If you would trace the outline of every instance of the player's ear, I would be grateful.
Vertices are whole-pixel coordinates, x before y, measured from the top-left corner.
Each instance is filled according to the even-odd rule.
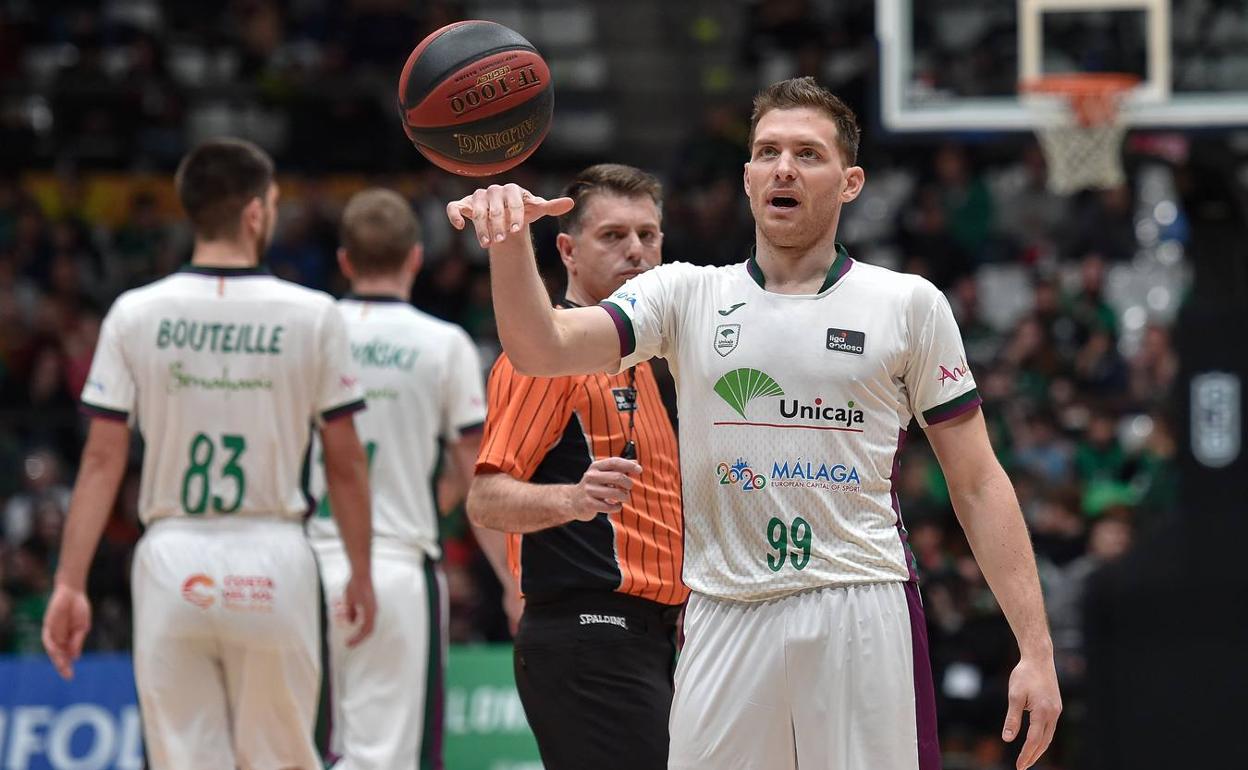
[[[865,183],[865,172],[863,168],[859,166],[852,166],[847,169],[844,182],[844,187],[841,196],[843,203],[847,203],[857,198],[861,192]]]
[[[410,275],[414,276],[419,273],[423,265],[423,245],[418,243],[411,248],[404,262],[404,268]]]
[[[348,253],[345,248],[340,246],[337,250],[336,255],[339,268],[344,277],[349,281],[355,280],[355,270],[349,259]]]
[[[266,200],[258,196],[251,199],[244,207],[240,216],[240,225],[253,232],[260,233],[264,231],[265,220],[268,214]]]
[[[750,195],[749,178],[750,162],[748,161],[743,164],[743,186],[748,200]]]
[[[574,247],[574,241],[571,235],[562,232],[557,235],[556,242],[556,246],[562,262],[569,270],[573,267],[575,260],[573,255]]]

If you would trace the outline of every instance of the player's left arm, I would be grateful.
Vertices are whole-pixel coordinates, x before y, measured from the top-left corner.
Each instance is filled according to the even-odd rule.
[[[95,417],[91,422],[71,500],[63,535],[53,592],[43,619],[42,640],[46,651],[58,672],[67,680],[72,678],[74,661],[81,655],[84,641],[91,624],[90,606],[86,593],[87,575],[104,527],[108,519],[127,464],[130,435],[129,425],[122,420]]]
[[[1023,710],[1030,713],[1030,725],[1016,765],[1021,770],[1035,763],[1050,744],[1062,706],[1055,670],[1053,652],[1034,555],[1014,488],[991,448],[982,411],[977,408],[955,418],[927,426],[927,436],[947,479],[954,508],[985,578],[1001,606],[1018,642],[1021,657],[1009,681],[1009,706],[1002,735],[1008,743],[1019,733]]]

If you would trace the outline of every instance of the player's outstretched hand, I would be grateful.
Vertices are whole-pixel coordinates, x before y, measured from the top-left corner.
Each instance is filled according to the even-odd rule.
[[[355,647],[370,635],[373,631],[377,609],[372,583],[369,574],[359,575],[353,573],[345,588],[342,601],[347,621],[356,632],[347,640],[347,647]]]
[[[1021,727],[1022,714],[1025,710],[1030,716],[1026,739],[1017,759],[1017,770],[1025,770],[1035,764],[1051,743],[1062,705],[1052,656],[1034,659],[1023,658],[1013,670],[1009,681],[1008,708],[1002,735],[1005,742],[1013,742]]]
[[[635,461],[617,457],[611,457],[592,462],[579,483],[570,487],[568,505],[570,520],[590,521],[600,512],[613,513],[621,511],[623,503],[629,499],[634,482],[632,477],[641,473],[641,466]]]
[[[43,619],[42,640],[45,649],[55,668],[64,679],[71,680],[73,676],[73,664],[81,655],[85,638],[91,626],[91,608],[84,591],[57,584],[50,599]]]
[[[447,204],[447,215],[450,222],[456,229],[463,229],[468,221],[472,221],[479,241],[483,247],[502,242],[513,234],[518,233],[530,223],[544,216],[560,216],[571,210],[575,204],[571,198],[564,197],[548,200],[535,195],[516,184],[510,183],[505,185],[492,185],[484,189],[477,189],[473,194]]]

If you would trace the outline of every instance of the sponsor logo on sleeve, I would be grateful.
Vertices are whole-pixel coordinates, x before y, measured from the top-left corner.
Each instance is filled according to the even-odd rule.
[[[969,375],[969,370],[964,359],[958,365],[950,366],[938,365],[937,379],[939,384],[944,385],[948,380],[956,383]]]
[[[611,298],[621,302],[627,302],[630,308],[631,309],[635,309],[636,299],[636,293],[629,291],[621,290],[613,294]]]

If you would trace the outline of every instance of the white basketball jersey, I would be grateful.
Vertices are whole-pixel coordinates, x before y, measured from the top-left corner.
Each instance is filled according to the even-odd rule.
[[[356,419],[357,430],[369,456],[374,537],[416,546],[432,557],[439,557],[437,514],[433,492],[441,442],[454,442],[464,430],[480,428],[485,415],[481,364],[475,347],[463,329],[423,313],[401,300],[386,297],[346,298],[337,304],[349,330],[352,356],[366,393],[369,410]],[[340,537],[331,515],[319,445],[314,447],[311,480],[312,493],[319,502],[316,515],[309,521],[308,532],[315,543]]]
[[[925,279],[852,261],[841,247],[822,290],[814,295],[784,295],[766,291],[756,261],[719,268],[670,263],[635,277],[601,305],[614,317],[621,335],[622,369],[656,355],[668,359],[677,384],[686,535],[685,582],[692,590],[726,599],[761,600],[813,587],[906,580],[912,576],[893,484],[898,453],[912,416],[924,427],[970,410],[980,403],[952,313],[943,295]]]
[[[329,296],[274,277],[262,268],[205,268],[189,266],[178,273],[118,297],[105,317],[82,399],[82,410],[94,416],[125,420],[137,427],[146,442],[138,513],[145,524],[164,517],[260,516],[299,519],[308,513],[309,501],[301,486],[301,470],[313,425],[363,408],[362,394],[351,367],[345,324]]]

